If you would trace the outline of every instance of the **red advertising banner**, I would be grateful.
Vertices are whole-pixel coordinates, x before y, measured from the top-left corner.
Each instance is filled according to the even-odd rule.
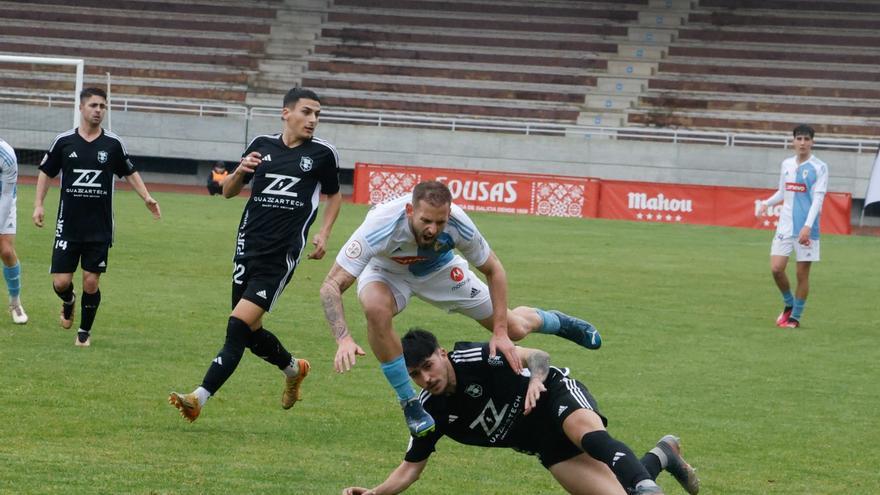
[[[775,190],[765,189],[612,181],[602,180],[598,217],[603,218],[653,222],[688,223],[766,229],[775,229],[782,205],[773,206],[762,216],[758,216],[760,201],[771,196]],[[851,196],[847,193],[827,193],[824,200],[819,229],[824,233],[851,234]]]
[[[467,210],[564,217],[595,217],[597,212],[599,185],[595,179],[574,177],[477,171],[356,163],[354,179],[354,202],[376,204],[389,200],[411,191],[420,181],[437,180],[446,184],[451,191],[455,204]]]
[[[592,217],[660,223],[685,223],[765,229],[775,229],[782,204],[770,208],[763,216],[758,216],[760,201],[770,196],[774,190],[764,189],[618,181],[561,176],[477,171],[357,163],[354,176],[354,202],[377,204],[410,192],[417,183],[426,180],[437,180],[446,183],[452,193],[454,202],[466,210],[567,217]],[[823,233],[850,234],[851,195],[847,193],[827,193],[824,200],[820,228]]]

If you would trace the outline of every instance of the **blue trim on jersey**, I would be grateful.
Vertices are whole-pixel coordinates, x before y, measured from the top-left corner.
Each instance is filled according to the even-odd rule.
[[[813,202],[813,191],[818,177],[817,170],[809,160],[797,167],[795,181],[805,184],[807,190],[803,192],[795,192],[793,197],[792,214],[792,233],[795,237],[804,226]],[[818,214],[810,231],[810,239],[819,239],[819,219]]]
[[[449,224],[458,230],[461,235],[464,239],[468,241],[472,240],[474,235],[475,231],[453,217],[450,216],[449,220]]]
[[[0,157],[2,157],[7,162],[8,166],[11,166],[18,163],[17,162],[16,158],[14,155],[10,155],[5,148],[1,147],[0,148]]]
[[[406,213],[403,212],[391,222],[364,236],[369,245],[374,246],[390,235],[395,229],[398,223]]]
[[[426,259],[407,266],[409,270],[414,276],[424,276],[435,272],[450,262],[453,257],[454,241],[448,233],[442,232],[437,238],[434,244],[428,248],[418,247],[417,255]]]

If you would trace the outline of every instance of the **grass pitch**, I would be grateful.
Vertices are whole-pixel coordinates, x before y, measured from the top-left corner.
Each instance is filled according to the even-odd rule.
[[[274,311],[263,321],[296,356],[310,359],[313,371],[304,383],[305,399],[288,412],[280,409],[282,374],[248,352],[234,376],[208,404],[196,424],[186,423],[166,401],[169,390],[189,391],[197,385],[223,341],[229,309],[231,262],[236,228],[245,199],[157,193],[165,218],[155,223],[134,192],[116,194],[117,239],[101,284],[103,298],[88,350],[73,347],[74,332],[58,327],[59,306],[48,272],[58,191],[53,187],[47,198],[47,227],[38,230],[30,222],[34,188],[20,187],[17,251],[23,263],[23,301],[31,322],[16,327],[7,316],[0,321],[0,493],[265,493],[334,494],[349,485],[375,486],[400,462],[408,436],[392,392],[371,355],[361,359],[353,371],[341,376],[331,370],[336,346],[323,319],[317,290],[341,244],[362,220],[366,207],[345,204],[324,261],[304,260]],[[782,330],[772,324],[782,305],[767,268],[770,232],[726,228],[472,214],[508,270],[511,303],[559,309],[584,317],[598,326],[605,342],[600,351],[585,351],[559,338],[531,335],[523,344],[548,350],[553,363],[567,367],[590,388],[610,422],[609,431],[641,454],[666,432],[681,435],[686,457],[699,471],[706,494],[823,494],[880,492],[874,455],[880,440],[877,425],[880,309],[880,238],[823,236],[823,261],[812,268],[812,290],[800,330]],[[535,458],[500,449],[478,449],[443,440],[411,493],[563,494]],[[463,316],[446,315],[417,300],[395,320],[398,331],[417,325],[433,330],[448,348],[457,340],[487,340],[490,334]],[[356,340],[367,348],[364,321],[351,290],[346,295],[347,315]],[[657,480],[669,494],[684,493],[667,473]]]

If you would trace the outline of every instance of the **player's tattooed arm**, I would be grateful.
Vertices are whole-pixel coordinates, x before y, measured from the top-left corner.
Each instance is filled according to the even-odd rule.
[[[549,365],[550,357],[547,352],[537,349],[523,349],[527,354],[523,364],[529,369],[532,379],[542,382],[546,379],[549,374]]]
[[[349,335],[350,335],[345,318],[343,305],[342,294],[346,290],[353,284],[356,279],[339,266],[335,262],[320,288],[320,295],[324,312],[332,333],[334,337],[337,341]]]
[[[350,333],[345,318],[342,297],[342,293],[350,287],[356,279],[335,262],[320,288],[320,295],[324,312],[332,334],[337,343],[337,351],[334,361],[334,369],[340,373],[350,370],[355,363],[356,357],[365,355],[364,351],[357,344]]]
[[[529,414],[536,406],[541,395],[545,390],[544,382],[549,374],[549,354],[542,350],[517,347],[516,351],[521,360],[523,365],[528,368],[531,376],[527,390],[524,405],[524,414]]]

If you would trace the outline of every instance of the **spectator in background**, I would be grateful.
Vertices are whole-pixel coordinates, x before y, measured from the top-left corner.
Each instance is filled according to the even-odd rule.
[[[228,174],[224,161],[217,161],[213,167],[208,177],[207,188],[210,195],[222,194],[222,184]]]

